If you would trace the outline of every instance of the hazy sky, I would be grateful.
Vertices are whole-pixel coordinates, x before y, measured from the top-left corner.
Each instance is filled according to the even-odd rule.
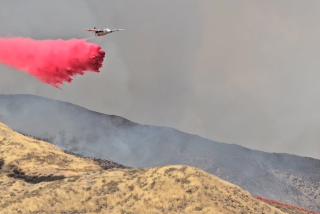
[[[100,0],[82,1],[78,0],[14,1],[0,0],[0,36],[15,36],[30,37],[34,39],[59,39],[84,38],[93,36],[82,29],[94,27],[122,28],[126,30],[89,41],[100,45],[107,52],[101,73],[89,73],[75,78],[71,84],[65,84],[62,91],[45,84],[22,72],[0,65],[0,94],[33,94],[69,102],[100,112],[122,116],[138,123],[171,127],[217,141],[238,144],[249,148],[272,152],[282,152],[320,158],[320,0],[267,0],[263,1],[247,0],[200,0],[158,0],[112,1]]]

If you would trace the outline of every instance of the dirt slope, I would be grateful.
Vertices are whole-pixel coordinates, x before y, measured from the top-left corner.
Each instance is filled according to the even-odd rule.
[[[238,213],[261,213],[282,214],[283,212],[271,206],[252,197],[247,191],[196,168],[184,166],[169,166],[141,169],[114,169],[104,170],[93,160],[78,157],[64,153],[59,149],[48,143],[24,136],[13,131],[5,125],[0,124],[0,205],[0,214],[13,213],[215,213],[219,214]]]

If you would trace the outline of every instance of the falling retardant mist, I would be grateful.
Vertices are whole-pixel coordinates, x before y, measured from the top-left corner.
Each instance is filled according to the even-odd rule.
[[[26,72],[43,82],[58,88],[65,82],[69,83],[73,80],[72,77],[76,75],[83,75],[85,71],[94,72],[100,72],[100,68],[102,67],[105,53],[99,45],[86,42],[86,39],[54,40],[35,40],[28,38],[0,38],[0,62],[6,65]]]

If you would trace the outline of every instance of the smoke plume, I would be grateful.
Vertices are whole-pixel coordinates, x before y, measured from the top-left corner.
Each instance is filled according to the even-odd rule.
[[[79,40],[80,39],[62,40],[33,40],[29,38],[0,38],[0,62],[17,69],[22,70],[43,82],[51,85],[57,88],[65,82],[71,82],[74,75],[83,75],[85,71],[100,72],[105,54],[105,53],[98,44],[87,43],[85,39]]]

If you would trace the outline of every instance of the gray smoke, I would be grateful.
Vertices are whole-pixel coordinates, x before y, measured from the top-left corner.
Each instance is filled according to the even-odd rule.
[[[85,38],[92,35],[81,29],[92,27],[124,28],[126,30],[103,37],[89,40],[100,45],[106,52],[105,64],[100,74],[87,74],[76,78],[72,84],[65,84],[63,92],[39,82],[28,75],[0,65],[0,92],[5,94],[28,93],[70,102],[103,113],[119,115],[138,123],[167,126],[222,142],[234,143],[251,148],[272,152],[283,152],[319,158],[320,98],[319,73],[319,58],[320,54],[319,1],[313,0],[305,2],[294,0],[273,1],[227,0],[181,1],[150,1],[146,0],[124,1],[93,0],[89,1],[72,0],[68,1],[57,0],[47,1],[10,1],[0,0],[0,36],[22,36],[36,39]]]

